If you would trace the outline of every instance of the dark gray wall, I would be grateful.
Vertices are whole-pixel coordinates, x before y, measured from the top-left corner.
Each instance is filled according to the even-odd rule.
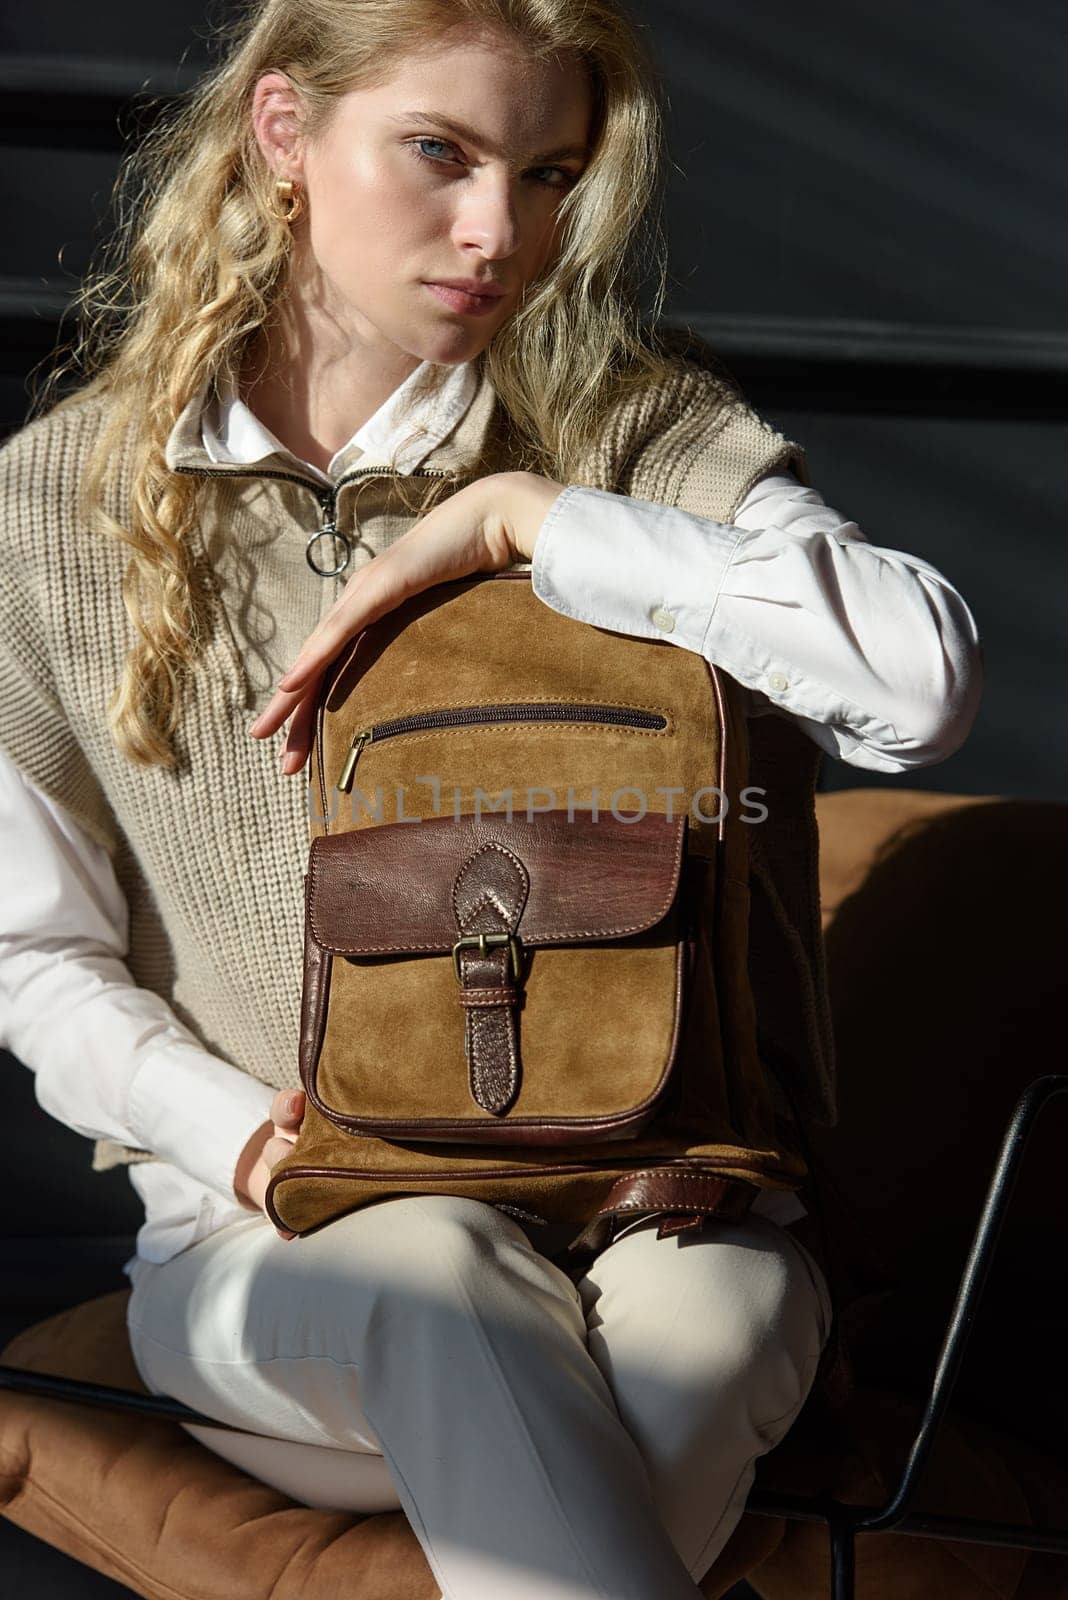
[[[856,520],[874,543],[922,555],[952,579],[973,609],[983,638],[987,686],[979,718],[964,750],[944,763],[893,780],[826,761],[824,788],[886,782],[925,788],[1063,798],[1068,794],[1068,750],[1059,709],[1066,627],[1064,532],[1068,499],[1067,411],[1068,105],[1068,14],[1063,5],[1032,0],[1013,8],[873,0],[770,0],[658,0],[641,8],[667,78],[673,163],[668,196],[674,314],[691,319],[720,347],[765,415],[808,448],[814,479],[828,501]]]
[[[893,779],[827,760],[824,788],[880,784],[1048,798],[1068,796],[1068,750],[1057,711],[1064,660],[1065,374],[1068,369],[1066,169],[1068,30],[1060,0],[981,10],[960,0],[867,1],[648,0],[634,7],[664,72],[669,101],[668,235],[672,260],[671,320],[688,321],[712,342],[763,414],[807,446],[815,484],[877,544],[922,555],[955,582],[975,612],[983,639],[988,687],[978,721],[965,748],[947,762]],[[130,0],[105,0],[99,7],[7,0],[0,21],[0,157],[8,221],[0,248],[0,427],[15,427],[25,411],[24,375],[49,348],[55,313],[87,260],[90,237],[105,216],[120,143],[115,121],[135,127],[128,97],[141,85],[166,95],[192,80],[208,58],[210,27],[229,13],[191,0],[159,0],[149,11]]]
[[[673,134],[677,199],[689,193],[690,207],[675,206],[672,225],[681,305],[789,317],[865,318],[1065,334],[1063,287],[1068,269],[1065,83],[1068,79],[1068,18],[1061,0],[986,7],[962,1],[809,0],[803,7],[786,0],[658,0],[643,8],[666,71],[674,111]]]

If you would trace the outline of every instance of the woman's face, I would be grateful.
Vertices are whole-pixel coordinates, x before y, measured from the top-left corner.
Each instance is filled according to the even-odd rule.
[[[327,126],[284,170],[304,183],[307,199],[306,221],[296,223],[299,267],[330,315],[370,350],[392,345],[420,360],[451,364],[470,360],[488,345],[497,329],[514,313],[524,288],[540,275],[556,249],[558,209],[585,164],[591,107],[588,79],[578,62],[537,63],[509,35],[464,36],[405,59],[386,84],[344,94]],[[456,279],[504,293],[480,299],[442,284]]]

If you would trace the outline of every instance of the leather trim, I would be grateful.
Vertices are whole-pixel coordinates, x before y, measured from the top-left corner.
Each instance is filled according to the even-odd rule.
[[[313,936],[322,949],[336,955],[441,954],[450,951],[457,937],[452,894],[458,864],[490,842],[522,859],[530,879],[529,895],[516,928],[524,945],[537,946],[619,938],[649,930],[666,915],[677,893],[688,818],[651,813],[627,823],[603,814],[598,820],[557,810],[511,821],[496,815],[423,818],[417,828],[405,822],[379,824],[313,839],[308,857],[308,915]]]
[[[488,1007],[497,1006],[503,1003],[515,1003],[518,992],[514,985],[507,984],[499,987],[464,987],[457,995],[457,1002],[463,1006],[483,1006]]]
[[[717,781],[721,795],[727,795],[727,731],[729,724],[725,707],[723,691],[718,671],[715,665],[709,662],[707,664],[716,702],[720,730],[719,753],[719,768]],[[726,813],[721,809],[717,825],[717,841],[722,846],[725,837]]]
[[[469,1072],[469,1091],[475,1104],[498,1117],[507,1113],[519,1092],[521,1067],[517,1013],[523,996],[511,978],[511,954],[508,947],[464,947],[457,951],[460,982],[459,1000],[464,1006],[464,1050]],[[488,841],[476,847],[460,867],[453,884],[452,903],[457,932],[464,937],[516,934],[527,900],[531,881],[522,858],[496,841]],[[473,1005],[466,1004],[472,993],[478,996]]]
[[[746,1214],[760,1190],[757,1186],[697,1168],[662,1166],[629,1174],[616,1181],[597,1214],[602,1215],[640,1211],[667,1211],[673,1214],[703,1216],[714,1215],[738,1218]]]
[[[657,1228],[657,1238],[661,1239],[685,1232],[701,1232],[707,1219],[704,1213],[665,1215]]]
[[[299,1071],[306,1093],[314,1100],[313,1086],[315,1073],[325,1035],[333,957],[318,946],[311,934],[306,908],[303,980],[299,1053]]]

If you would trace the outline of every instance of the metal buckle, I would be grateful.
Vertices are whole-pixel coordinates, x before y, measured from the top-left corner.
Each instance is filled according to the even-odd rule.
[[[463,983],[459,953],[462,947],[472,947],[477,945],[482,956],[486,955],[488,946],[493,945],[499,946],[506,942],[509,946],[513,978],[519,981],[521,969],[521,945],[517,935],[501,932],[483,932],[462,937],[452,946],[452,958],[457,981]]]

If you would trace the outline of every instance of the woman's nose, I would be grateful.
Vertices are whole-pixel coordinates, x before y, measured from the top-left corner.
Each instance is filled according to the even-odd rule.
[[[521,221],[515,201],[513,186],[507,175],[493,175],[483,172],[461,200],[453,232],[455,241],[460,246],[476,246],[486,258],[499,259],[513,255],[519,247],[522,235]]]

